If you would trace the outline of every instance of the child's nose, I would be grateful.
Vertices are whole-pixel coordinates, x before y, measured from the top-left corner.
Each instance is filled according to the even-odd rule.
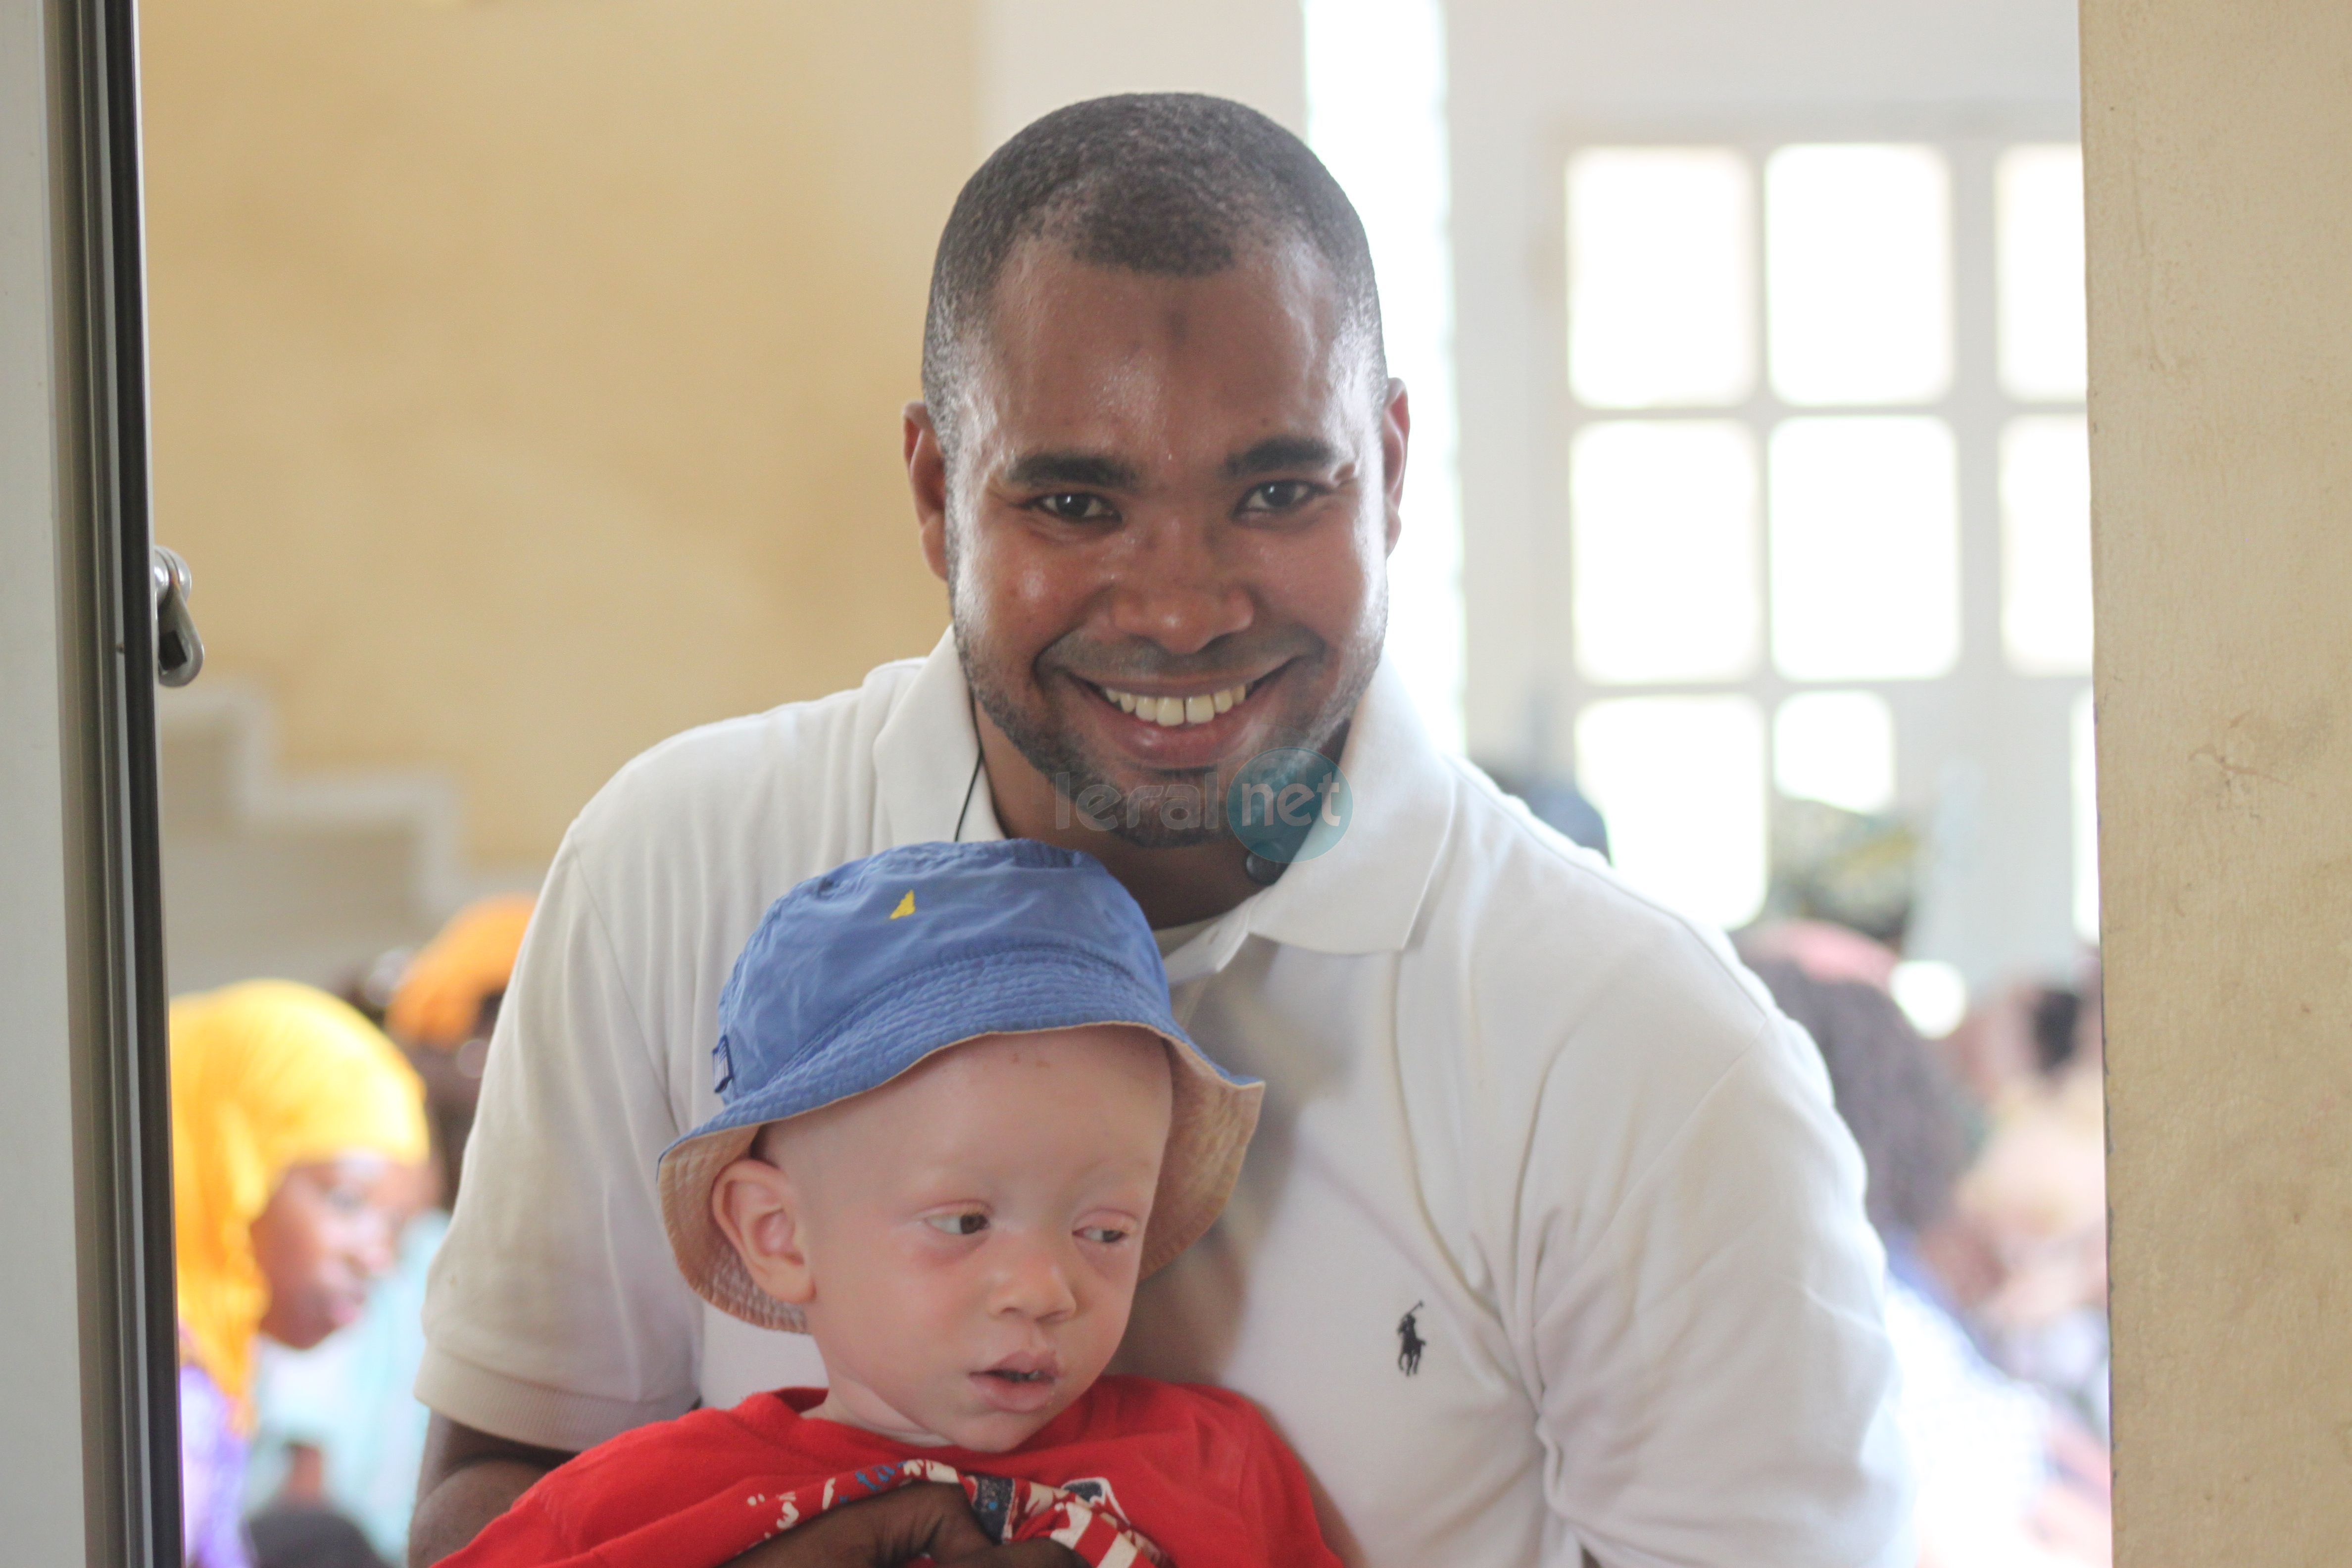
[[[1020,1240],[1006,1248],[995,1294],[994,1310],[1048,1321],[1071,1314],[1077,1305],[1069,1270],[1058,1250],[1048,1243]]]

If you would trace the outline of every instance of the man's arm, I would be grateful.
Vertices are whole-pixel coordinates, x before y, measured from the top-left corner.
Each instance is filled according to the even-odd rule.
[[[428,1568],[467,1544],[538,1479],[573,1456],[564,1452],[498,1437],[435,1413],[429,1426],[407,1548],[408,1568]]]
[[[682,1413],[694,1400],[699,1302],[671,1265],[651,1181],[656,1155],[677,1131],[660,1064],[646,1042],[580,863],[577,825],[550,870],[499,1013],[454,1215],[428,1277],[415,1396],[434,1412],[420,1472],[407,1560],[421,1568],[460,1550],[546,1471],[612,1433]]]
[[[1862,1167],[1802,1037],[1775,1020],[1718,1068],[1727,1049],[1653,1053],[1647,1092],[1670,1107],[1627,1153],[1607,1205],[1578,1208],[1556,1201],[1579,1184],[1559,1163],[1575,1137],[1593,1142],[1572,1096],[1549,1095],[1529,1165],[1529,1213],[1552,1210],[1519,1237],[1530,1311],[1526,1355],[1544,1374],[1538,1424],[1558,1453],[1547,1488],[1553,1507],[1599,1563],[1684,1561],[1814,1568],[1911,1568],[1908,1466],[1892,1405],[1893,1360],[1883,1325],[1879,1282],[1884,1264],[1862,1214]],[[1673,1016],[1675,1000],[1650,997],[1644,1014],[1666,1014],[1656,1037],[1726,1041],[1724,1020]],[[1628,1104],[1643,1084],[1629,1084],[1607,1103]]]

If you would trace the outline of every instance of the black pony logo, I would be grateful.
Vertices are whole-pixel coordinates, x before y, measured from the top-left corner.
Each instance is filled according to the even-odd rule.
[[[1397,1365],[1407,1377],[1419,1372],[1425,1343],[1417,1330],[1417,1314],[1425,1307],[1425,1302],[1418,1301],[1400,1321],[1396,1329],[1400,1345]]]

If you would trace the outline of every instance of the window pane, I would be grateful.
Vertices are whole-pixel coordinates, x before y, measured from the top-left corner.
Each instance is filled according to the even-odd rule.
[[[1746,161],[1732,150],[1710,148],[1625,148],[1589,151],[1572,159],[1568,174],[1570,381],[1577,398],[1594,406],[1723,405],[1747,396],[1755,378],[1751,180]]]
[[[1571,532],[1575,647],[1580,671],[1594,681],[1656,681],[1736,679],[1748,673],[1757,657],[1761,620],[1756,518],[1758,484],[1753,438],[1745,426],[1730,421],[1609,422],[1580,431],[1571,449]]]
[[[2091,668],[2093,628],[2086,423],[2080,417],[2041,416],[2011,420],[2001,440],[2002,573],[2002,622],[2005,648],[2013,668],[2025,674],[2087,674]]]
[[[2094,944],[2100,941],[2100,921],[2094,707],[2091,692],[2084,691],[2075,701],[2072,724],[2072,771],[2074,861],[2074,919],[2078,937]]]
[[[1663,902],[1715,924],[1732,928],[1748,922],[1760,907],[1766,889],[1766,830],[1762,722],[1756,704],[1742,696],[1629,698],[1591,704],[1580,713],[1576,727],[1577,780],[1607,820],[1613,861],[1632,884]]]
[[[1773,384],[1784,400],[1805,405],[1929,402],[1943,395],[1951,376],[1951,251],[1949,176],[1943,156],[1924,146],[1853,144],[1786,147],[1772,154],[1767,168],[1767,225],[1769,355]]]
[[[1932,678],[1948,671],[1958,658],[1959,640],[1958,547],[1953,437],[1943,421],[1921,417],[1800,418],[1782,423],[1771,438],[1769,491],[1772,647],[1782,674],[1799,681]]]
[[[1878,814],[1894,803],[1895,784],[1895,735],[1892,711],[1885,699],[1869,692],[1834,691],[1801,694],[1783,700],[1774,717],[1773,769],[1776,788],[1783,796],[1818,801],[1855,812]]]
[[[2001,157],[1996,174],[1999,291],[1999,358],[2002,384],[2011,395],[2027,401],[2079,401],[2085,395],[2086,319],[2082,157],[2074,145],[2029,145],[2013,148]]]

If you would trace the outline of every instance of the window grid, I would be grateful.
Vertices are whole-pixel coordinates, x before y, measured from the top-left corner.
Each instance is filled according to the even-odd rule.
[[[1657,129],[1580,140],[1558,166],[1564,176],[1575,154],[1591,148],[1732,148],[1744,161],[1751,193],[1745,214],[1753,264],[1753,383],[1748,396],[1730,405],[1609,408],[1581,404],[1570,376],[1567,332],[1558,342],[1562,479],[1574,482],[1567,456],[1580,430],[1606,421],[1738,421],[1751,432],[1760,461],[1756,540],[1759,634],[1752,668],[1739,679],[1592,680],[1579,668],[1570,607],[1575,599],[1573,552],[1559,549],[1561,630],[1549,652],[1554,765],[1573,768],[1578,719],[1595,703],[1638,697],[1742,695],[1756,704],[1765,732],[1764,778],[1776,776],[1770,738],[1781,702],[1800,693],[1855,690],[1882,698],[1894,716],[1896,808],[1929,828],[1936,846],[1911,945],[1916,955],[1951,959],[1978,984],[2021,965],[2049,968],[2073,940],[2079,835],[2071,790],[2073,712],[2088,682],[2082,674],[2024,674],[2010,665],[2003,639],[2000,444],[2011,420],[2025,416],[2081,416],[2082,400],[2021,400],[2002,386],[1998,362],[1996,170],[2001,154],[2016,145],[2072,142],[2071,130],[2025,123],[2000,136],[1838,132],[1766,135],[1657,134]],[[1771,434],[1787,419],[1922,415],[1944,421],[1956,442],[1958,524],[1958,649],[1949,671],[1935,677],[1891,679],[1803,680],[1788,679],[1775,664],[1769,501]],[[1800,405],[1784,401],[1772,386],[1766,166],[1780,146],[1843,142],[1927,144],[1945,157],[1950,187],[1952,377],[1942,397],[1900,404]]]

